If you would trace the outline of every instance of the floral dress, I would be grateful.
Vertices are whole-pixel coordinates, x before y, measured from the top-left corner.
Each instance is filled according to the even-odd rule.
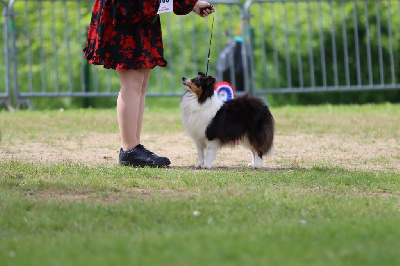
[[[88,32],[88,37],[84,51],[85,57],[91,63],[97,65],[102,65],[108,69],[132,69],[153,68],[156,66],[166,66],[167,62],[163,56],[163,49],[161,25],[159,16],[154,22],[160,4],[160,0],[96,0],[93,8],[91,21]],[[173,0],[173,10],[176,15],[185,15],[191,12],[197,0]]]

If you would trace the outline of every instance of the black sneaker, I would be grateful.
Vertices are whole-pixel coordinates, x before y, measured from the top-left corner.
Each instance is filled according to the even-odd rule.
[[[128,151],[124,151],[121,147],[119,157],[119,165],[138,167],[143,167],[147,166],[152,167],[165,167],[171,164],[169,159],[165,157],[160,157],[153,153],[149,151],[142,145],[138,144],[136,147]]]

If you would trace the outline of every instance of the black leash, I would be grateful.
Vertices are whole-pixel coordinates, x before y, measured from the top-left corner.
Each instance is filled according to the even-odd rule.
[[[210,39],[209,48],[207,60],[207,65],[206,76],[208,76],[209,63],[210,59],[210,54],[212,39],[213,28],[214,22],[214,15],[213,17],[212,26]]]

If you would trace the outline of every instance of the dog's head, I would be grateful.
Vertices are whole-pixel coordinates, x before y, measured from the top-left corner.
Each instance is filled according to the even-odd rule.
[[[204,103],[206,100],[214,95],[214,88],[216,80],[211,76],[207,76],[203,73],[202,72],[198,72],[199,76],[195,78],[189,79],[191,78],[182,77],[182,84],[188,91],[193,93],[197,96],[199,103]]]

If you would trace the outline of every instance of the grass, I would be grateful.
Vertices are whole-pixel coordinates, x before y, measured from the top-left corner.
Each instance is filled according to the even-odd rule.
[[[266,169],[255,171],[242,168],[205,170],[200,171],[186,168],[159,169],[94,166],[69,162],[55,163],[39,163],[25,162],[15,157],[0,163],[0,265],[396,265],[400,264],[398,253],[400,246],[400,177],[398,170],[350,170],[325,163],[307,169],[290,162],[279,169]],[[281,135],[297,133],[323,135],[333,130],[347,136],[362,136],[365,140],[397,138],[400,132],[398,123],[394,123],[400,112],[400,105],[344,106],[284,107],[273,109],[277,124],[277,133]],[[4,143],[19,140],[42,142],[47,136],[63,138],[69,134],[82,134],[84,138],[91,131],[114,132],[117,125],[114,110],[66,110],[64,111],[28,111],[12,113],[2,112],[0,122]],[[158,133],[183,131],[179,109],[156,101],[150,102],[144,128]]]

